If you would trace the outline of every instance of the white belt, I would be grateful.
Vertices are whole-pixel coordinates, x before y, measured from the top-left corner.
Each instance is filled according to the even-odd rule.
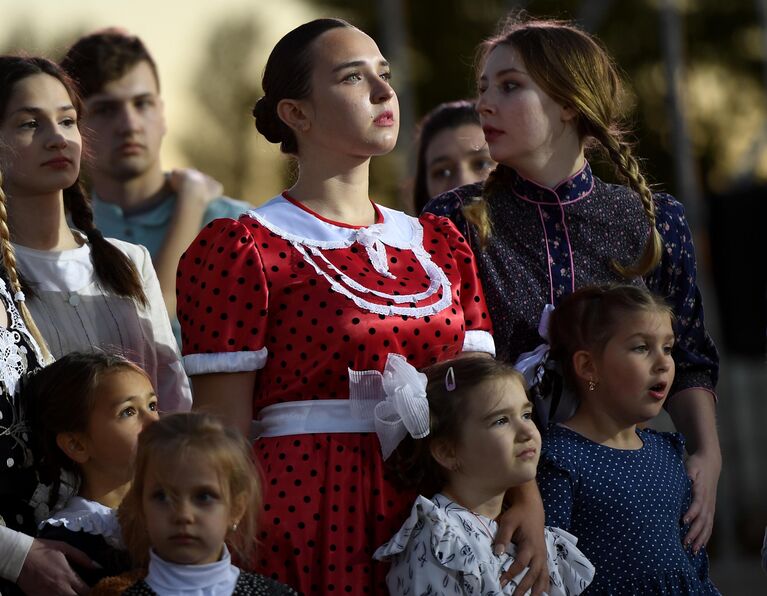
[[[384,374],[376,370],[358,371],[349,369],[349,399],[331,399],[299,401],[275,404],[262,409],[251,427],[251,438],[274,437],[315,433],[376,433],[381,444],[383,458],[387,459],[408,432],[415,438],[422,438],[429,433],[429,412],[425,389],[427,382],[426,374],[420,373],[408,363],[405,357],[398,354],[388,354]]]
[[[367,433],[376,431],[373,416],[364,416],[352,410],[352,402],[347,399],[325,399],[280,403],[265,407],[260,411],[259,418],[251,423],[251,438],[274,437],[314,433]]]

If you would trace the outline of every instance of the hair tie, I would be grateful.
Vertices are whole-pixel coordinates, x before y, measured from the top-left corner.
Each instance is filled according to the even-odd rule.
[[[25,295],[23,291],[19,290],[14,295],[14,300],[19,303],[24,302],[25,300]]]
[[[451,392],[456,389],[456,382],[454,369],[451,365],[446,372],[444,383],[445,381],[445,387],[447,391]]]
[[[97,240],[103,240],[104,238],[103,234],[98,228],[94,228],[86,232],[86,236],[88,240],[92,243]]]

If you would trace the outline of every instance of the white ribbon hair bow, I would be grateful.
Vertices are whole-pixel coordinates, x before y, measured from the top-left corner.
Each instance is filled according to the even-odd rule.
[[[427,376],[419,372],[407,362],[406,358],[398,354],[389,354],[382,378],[385,400],[378,403],[375,408],[374,417],[375,427],[382,449],[383,458],[387,459],[408,433],[416,440],[429,435],[429,407],[426,395]]]
[[[375,224],[358,230],[355,234],[355,240],[365,248],[371,263],[376,271],[382,275],[391,278],[396,277],[389,271],[386,248],[380,238],[384,228],[383,224]]]

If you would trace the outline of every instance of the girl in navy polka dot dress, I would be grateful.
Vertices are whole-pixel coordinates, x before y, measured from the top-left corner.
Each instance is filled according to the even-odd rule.
[[[296,158],[299,177],[291,189],[235,220],[216,220],[206,227],[180,260],[177,286],[185,365],[194,385],[195,405],[223,415],[229,423],[247,432],[256,418],[254,452],[265,474],[264,516],[257,538],[262,545],[255,560],[258,570],[307,594],[376,594],[382,591],[387,566],[372,560],[373,549],[388,539],[402,521],[415,495],[394,489],[385,470],[370,410],[382,396],[367,383],[370,371],[381,371],[390,352],[402,353],[413,366],[424,367],[468,351],[495,353],[491,329],[471,249],[447,218],[428,215],[418,219],[370,202],[367,176],[371,157],[393,150],[397,137],[398,103],[389,81],[389,66],[371,38],[340,19],[321,19],[300,26],[281,39],[267,61],[262,85],[265,93],[254,109],[258,131]]]
[[[398,355],[391,354],[382,377],[388,399],[376,408],[379,430],[384,436],[385,455],[396,447],[394,463],[406,485],[432,497],[418,496],[403,527],[375,553],[375,557],[393,563],[386,580],[391,596],[423,595],[440,596],[468,595],[487,596],[514,593],[528,569],[524,569],[510,581],[501,580],[517,559],[514,543],[499,552],[492,549],[506,491],[534,478],[542,441],[532,418],[532,404],[527,397],[522,376],[511,366],[487,357],[469,356],[437,364],[420,374]],[[592,580],[595,569],[576,546],[577,538],[557,528],[545,528],[543,533],[547,549],[547,568],[550,581],[549,596],[577,596]]]
[[[691,498],[691,484],[684,467],[684,439],[679,433],[662,433],[636,426],[654,418],[662,408],[674,378],[672,311],[664,302],[643,288],[632,286],[598,286],[580,289],[563,300],[551,316],[549,330],[551,346],[550,357],[562,368],[568,389],[577,395],[578,406],[574,415],[562,424],[552,426],[544,438],[538,478],[548,523],[578,535],[579,546],[596,568],[595,580],[585,593],[611,595],[634,594],[719,594],[709,578],[706,550],[683,543],[688,529],[685,517]]]

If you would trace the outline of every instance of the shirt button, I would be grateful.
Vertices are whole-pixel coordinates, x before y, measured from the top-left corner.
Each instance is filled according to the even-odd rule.
[[[74,307],[78,306],[80,302],[80,298],[78,295],[74,294],[69,297],[68,301],[70,305]]]

